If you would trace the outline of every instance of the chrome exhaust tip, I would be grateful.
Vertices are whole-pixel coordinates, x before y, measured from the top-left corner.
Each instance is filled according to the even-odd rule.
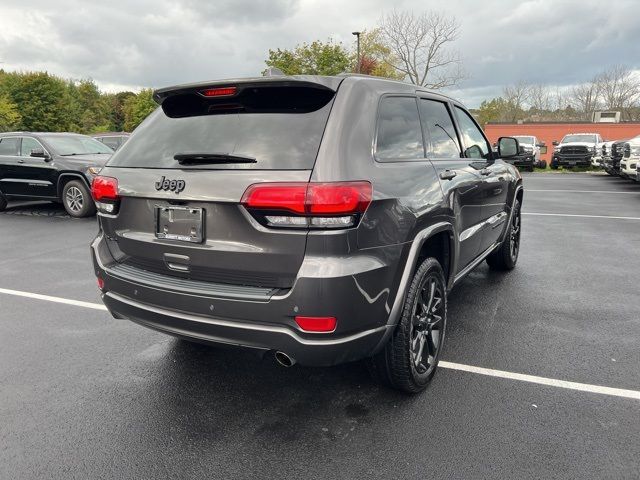
[[[292,358],[285,353],[280,351],[276,351],[275,354],[275,358],[278,364],[282,366],[287,368],[293,366],[296,362],[296,360]]]

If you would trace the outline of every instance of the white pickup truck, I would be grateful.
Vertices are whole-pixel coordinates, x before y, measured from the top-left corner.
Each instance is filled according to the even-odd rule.
[[[556,169],[561,166],[570,168],[578,166],[587,167],[593,165],[600,165],[601,159],[601,147],[604,142],[600,134],[594,133],[573,133],[564,136],[561,142],[553,141],[554,149],[551,165],[551,169]]]

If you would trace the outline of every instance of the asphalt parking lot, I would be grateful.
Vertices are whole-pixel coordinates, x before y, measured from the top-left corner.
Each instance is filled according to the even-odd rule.
[[[57,206],[31,204],[11,207],[0,220],[0,479],[102,478],[640,478],[640,304],[637,300],[640,272],[640,186],[614,177],[584,174],[525,174],[525,187],[522,250],[517,268],[508,275],[493,274],[483,264],[452,292],[443,365],[426,393],[409,397],[376,386],[359,363],[327,369],[283,368],[244,352],[191,345],[129,323],[112,319],[101,307],[87,248],[96,231],[95,220],[71,220]],[[573,390],[556,381],[578,382]],[[463,371],[469,367],[483,367],[481,373]],[[511,374],[531,375],[521,382]],[[32,293],[60,298],[35,298]]]

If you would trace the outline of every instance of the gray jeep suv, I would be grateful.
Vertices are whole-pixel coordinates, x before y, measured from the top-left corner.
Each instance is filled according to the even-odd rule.
[[[234,345],[272,353],[282,365],[326,366],[366,358],[373,375],[389,386],[409,392],[422,391],[434,374],[443,345],[447,316],[447,292],[485,258],[493,269],[508,270],[516,265],[520,240],[521,177],[516,168],[499,158],[518,154],[518,140],[502,137],[495,154],[481,129],[462,105],[452,99],[397,81],[351,75],[332,77],[306,76],[251,78],[178,86],[155,91],[159,108],[142,123],[91,184],[97,207],[100,229],[91,249],[103,301],[114,317],[126,319],[169,334],[199,342]]]

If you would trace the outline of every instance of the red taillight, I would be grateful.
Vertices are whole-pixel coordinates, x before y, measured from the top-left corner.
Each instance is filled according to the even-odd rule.
[[[91,193],[93,198],[96,202],[100,202],[104,200],[119,200],[118,189],[118,182],[116,178],[101,176],[97,176],[93,179]]]
[[[316,317],[296,316],[295,319],[296,324],[304,331],[318,333],[330,333],[336,330],[337,321],[335,317]]]
[[[372,194],[372,184],[363,180],[356,182],[312,183],[275,183],[255,184],[250,186],[243,195],[242,202],[248,209],[284,210],[304,215],[346,215],[363,213],[371,202]]]
[[[313,215],[315,214],[340,215],[358,213],[363,213],[366,209],[371,201],[372,191],[372,185],[368,182],[345,182],[341,183],[322,183],[316,184],[310,183],[307,192],[307,212]]]
[[[230,96],[235,95],[237,90],[236,87],[220,87],[218,88],[213,88],[207,89],[200,91],[200,94],[206,97],[211,97]]]
[[[254,209],[285,210],[302,214],[306,213],[305,207],[307,190],[308,183],[298,184],[286,184],[259,184],[251,185],[245,192],[242,199],[242,202],[247,208]]]
[[[97,277],[97,284],[99,289],[102,290],[104,289],[104,281],[101,277]]]

